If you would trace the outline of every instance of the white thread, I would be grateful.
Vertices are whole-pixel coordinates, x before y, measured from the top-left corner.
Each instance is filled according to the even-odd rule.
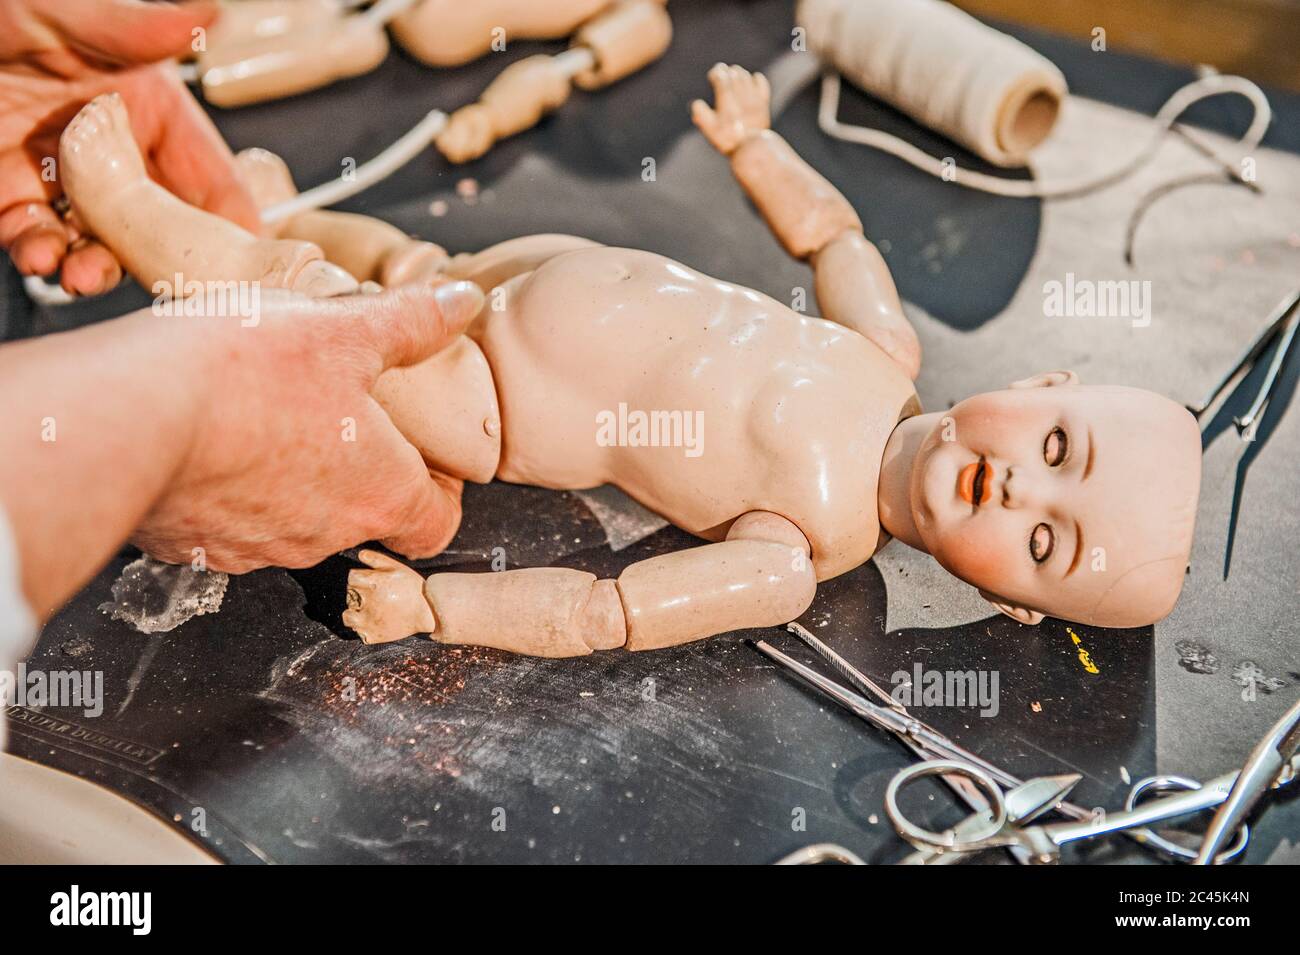
[[[1257,85],[1241,77],[1212,75],[1190,82],[1173,93],[1154,116],[1155,129],[1149,140],[1130,158],[1101,173],[1065,182],[1005,179],[971,170],[959,170],[894,135],[875,129],[841,123],[837,118],[841,81],[835,67],[868,91],[995,162],[977,143],[996,142],[997,90],[1017,90],[1020,99],[1043,73],[1039,54],[938,0],[801,0],[797,13],[808,32],[810,47],[827,60],[828,70],[822,77],[819,128],[834,138],[879,149],[933,175],[976,190],[1007,197],[1048,199],[1074,196],[1104,188],[1130,176],[1151,159],[1180,116],[1197,101],[1220,95],[1239,95],[1252,104],[1252,122],[1235,144],[1241,154],[1248,154],[1260,145],[1273,116],[1266,96]],[[1180,128],[1183,137],[1235,181],[1243,182],[1239,168]],[[954,77],[986,85],[982,94],[962,94]],[[1064,79],[1060,81],[1060,96],[1066,96]],[[911,84],[933,82],[933,89]],[[979,60],[986,68],[967,64]],[[910,58],[929,59],[921,64]]]
[[[1050,61],[1021,42],[990,28],[942,0],[800,0],[796,14],[797,22],[806,29],[809,48],[855,84],[999,166],[1024,166],[1029,152],[1051,129],[1060,101],[1068,94],[1065,78]]]
[[[380,154],[358,167],[350,180],[336,179],[303,192],[291,199],[262,209],[261,218],[265,223],[274,223],[302,212],[332,205],[363,191],[390,175],[419,154],[434,141],[446,125],[447,117],[442,111],[434,110]]]
[[[385,25],[414,5],[417,0],[377,0],[377,2],[359,15],[373,24]]]
[[[1109,186],[1129,176],[1150,160],[1180,115],[1196,102],[1216,95],[1237,94],[1251,102],[1254,112],[1251,124],[1236,144],[1241,153],[1248,154],[1258,146],[1271,120],[1271,109],[1262,90],[1249,80],[1235,76],[1210,76],[1192,82],[1177,90],[1159,110],[1154,120],[1156,128],[1148,142],[1132,157],[1108,171],[1072,182],[1050,183],[1031,180],[1008,180],[971,170],[949,173],[943,161],[891,134],[879,130],[843,124],[837,118],[840,78],[832,72],[823,75],[819,125],[824,132],[838,139],[879,149],[937,177],[949,179],[969,188],[1006,197],[1027,198],[1061,198],[1079,195]],[[1202,144],[1197,144],[1198,150],[1212,157],[1232,177],[1240,181],[1241,174],[1233,165]],[[1184,137],[1195,143],[1185,131]]]

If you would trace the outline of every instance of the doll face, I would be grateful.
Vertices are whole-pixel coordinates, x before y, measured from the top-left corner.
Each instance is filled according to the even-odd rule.
[[[1170,611],[1182,585],[1190,546],[1199,484],[1201,453],[1199,430],[1190,414],[1166,398],[1137,389],[1039,381],[1038,385],[976,395],[954,406],[926,439],[912,473],[911,503],[918,530],[930,553],[949,571],[980,588],[993,601],[1070,620],[1107,626],[1137,626],[1152,623]]]

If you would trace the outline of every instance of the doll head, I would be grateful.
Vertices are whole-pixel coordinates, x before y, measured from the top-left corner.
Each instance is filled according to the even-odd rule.
[[[923,440],[911,473],[910,497],[913,520],[927,550],[949,571],[975,586],[997,609],[1024,623],[1037,623],[1045,614],[1104,627],[1131,627],[1151,624],[1169,614],[1180,592],[1190,553],[1200,480],[1201,442],[1196,420],[1181,406],[1150,391],[1116,386],[1082,386],[1073,372],[1052,372],[1014,383],[1009,389],[975,395],[955,405]]]

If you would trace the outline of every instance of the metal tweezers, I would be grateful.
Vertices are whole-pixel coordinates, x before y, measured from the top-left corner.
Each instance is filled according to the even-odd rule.
[[[1253,440],[1281,370],[1293,345],[1300,322],[1300,287],[1292,292],[1279,304],[1262,333],[1248,346],[1230,372],[1219,381],[1198,406],[1186,406],[1199,421],[1214,405],[1229,385],[1253,368],[1268,348],[1277,340],[1278,344],[1260,389],[1246,413],[1232,418],[1241,439],[1248,442]]]

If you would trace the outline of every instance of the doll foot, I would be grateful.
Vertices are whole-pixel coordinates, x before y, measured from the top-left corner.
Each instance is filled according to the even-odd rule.
[[[133,136],[127,111],[119,94],[111,93],[96,97],[78,112],[61,135],[59,174],[65,190],[84,221],[93,228],[99,202],[119,200],[118,191],[135,183],[147,181],[147,175],[141,155]]]
[[[350,571],[348,579],[347,609],[343,615],[343,623],[358,633],[364,643],[370,644],[391,642],[419,633],[432,633],[436,627],[436,622],[423,590],[424,580],[417,571],[393,559],[374,551],[362,550],[358,558],[371,569]]]
[[[298,192],[289,169],[281,157],[265,149],[254,147],[243,150],[236,155],[235,160],[240,180],[250,191],[259,210],[264,210],[270,206],[289,200],[297,196]]]
[[[317,260],[306,263],[293,278],[290,286],[292,290],[313,298],[324,298],[357,293],[360,289],[359,283],[352,275],[338,266],[323,260]]]

